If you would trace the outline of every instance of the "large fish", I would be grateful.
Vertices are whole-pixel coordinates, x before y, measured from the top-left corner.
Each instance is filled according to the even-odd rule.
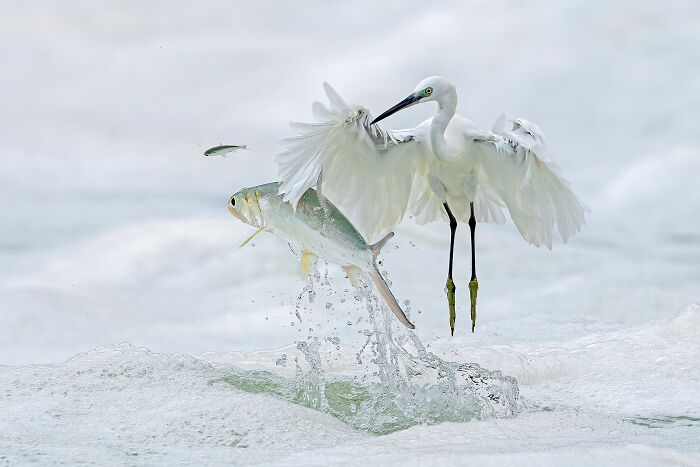
[[[283,201],[283,195],[278,194],[280,183],[270,183],[248,188],[244,188],[230,198],[228,209],[231,213],[242,221],[260,229],[243,243],[245,244],[262,230],[273,232],[289,242],[297,245],[302,249],[301,274],[305,277],[318,256],[330,262],[338,264],[343,267],[353,284],[357,284],[359,271],[367,273],[394,314],[406,326],[411,329],[416,328],[407,318],[377,268],[376,257],[380,250],[393,235],[389,234],[373,245],[367,245],[363,237],[351,223],[333,204],[314,189],[308,189],[301,198],[295,211],[289,202]]]

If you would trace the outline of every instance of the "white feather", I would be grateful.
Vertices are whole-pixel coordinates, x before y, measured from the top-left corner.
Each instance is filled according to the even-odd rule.
[[[580,231],[585,222],[584,213],[591,211],[571,190],[568,182],[561,176],[559,167],[551,161],[543,132],[533,123],[521,119],[513,121],[513,129],[500,135],[494,133],[481,131],[465,131],[468,151],[477,157],[485,178],[485,183],[497,194],[507,207],[516,226],[525,240],[536,246],[545,245],[551,249],[552,243],[552,234],[555,224],[563,241],[566,242],[570,236]]]
[[[395,132],[382,130],[378,125],[369,125],[372,119],[368,110],[361,106],[347,104],[328,83],[324,85],[330,104],[328,108],[320,103],[314,103],[313,108],[318,124],[294,123],[293,128],[299,132],[298,136],[284,140],[288,149],[276,157],[282,182],[280,193],[295,206],[306,190],[314,186],[323,168],[324,195],[343,211],[369,242],[391,230],[403,218],[410,196],[415,174],[427,170],[425,156],[427,148],[419,131],[405,130]]]
[[[280,191],[294,206],[306,190],[315,184],[323,168],[324,194],[345,213],[369,242],[388,231],[401,221],[408,206],[419,224],[447,217],[443,205],[446,201],[457,220],[465,222],[470,218],[469,203],[473,202],[477,221],[503,224],[506,219],[503,211],[506,207],[524,239],[534,245],[551,247],[554,225],[565,242],[582,227],[587,206],[573,193],[549,153],[544,133],[533,123],[520,119],[512,121],[512,129],[504,132],[505,116],[500,116],[490,131],[477,128],[469,121],[454,113],[457,97],[453,85],[441,77],[430,77],[418,84],[415,93],[430,85],[434,90],[429,97],[424,95],[422,101],[436,100],[440,104],[437,115],[413,129],[387,131],[370,124],[372,117],[365,107],[347,104],[328,84],[324,84],[330,106],[314,103],[313,108],[318,124],[293,124],[299,135],[287,140],[288,150],[277,156],[282,182]]]

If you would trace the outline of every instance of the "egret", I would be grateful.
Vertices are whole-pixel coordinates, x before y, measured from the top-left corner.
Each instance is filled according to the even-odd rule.
[[[506,223],[503,209],[507,209],[522,237],[536,248],[544,244],[551,249],[554,225],[564,242],[584,226],[587,207],[574,193],[549,155],[544,134],[537,125],[522,119],[513,120],[511,130],[504,130],[505,116],[499,117],[491,131],[478,128],[470,121],[456,114],[457,94],[455,86],[445,78],[433,76],[421,81],[407,97],[374,119],[366,107],[347,104],[328,84],[324,83],[330,106],[315,102],[312,107],[318,123],[291,123],[300,134],[285,140],[288,149],[276,157],[281,178],[280,192],[294,207],[307,189],[323,183],[323,193],[353,221],[360,232],[370,241],[387,232],[400,222],[408,208],[420,225],[442,217],[450,222],[450,253],[446,286],[451,330],[454,335],[456,287],[452,278],[454,243],[458,221],[469,223],[470,231],[472,272],[469,284],[473,333],[475,324],[478,285],[475,263],[475,222]],[[437,114],[416,127],[402,130],[384,130],[375,123],[401,110],[417,104],[437,101]]]

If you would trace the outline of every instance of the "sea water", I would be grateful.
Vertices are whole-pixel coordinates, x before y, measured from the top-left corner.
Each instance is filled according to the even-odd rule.
[[[355,323],[361,346],[344,345],[339,337],[325,337],[310,327],[307,338],[297,342],[293,348],[277,357],[277,352],[242,357],[238,364],[246,366],[275,362],[275,370],[239,370],[223,379],[234,387],[249,392],[273,394],[286,400],[327,413],[358,429],[377,434],[385,434],[419,424],[434,424],[444,422],[462,422],[492,417],[513,417],[519,412],[518,388],[516,380],[497,371],[490,371],[473,363],[445,361],[426,349],[416,334],[399,324],[384,302],[377,299],[366,278],[357,290],[355,299],[364,302],[367,316]],[[314,297],[312,277],[295,307],[300,326],[307,326],[315,321],[308,307],[305,321],[299,313],[302,297]],[[333,293],[326,279],[327,293]],[[313,298],[308,298],[308,305],[313,305]]]

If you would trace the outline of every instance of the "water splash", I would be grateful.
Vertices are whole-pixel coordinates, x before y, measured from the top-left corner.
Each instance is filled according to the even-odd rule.
[[[237,370],[222,380],[243,391],[270,393],[289,401],[330,414],[356,428],[378,434],[388,433],[420,424],[435,424],[443,422],[460,422],[491,417],[511,417],[518,413],[518,387],[515,379],[470,363],[446,362],[425,349],[415,332],[400,326],[386,306],[373,294],[368,278],[364,278],[362,286],[353,292],[367,308],[368,327],[358,332],[362,342],[359,346],[342,345],[339,337],[312,335],[311,328],[307,340],[297,341],[295,349],[285,349],[284,362],[293,361],[293,366],[282,367],[280,357],[275,357],[276,369]],[[295,309],[298,314],[304,308],[299,301]]]

